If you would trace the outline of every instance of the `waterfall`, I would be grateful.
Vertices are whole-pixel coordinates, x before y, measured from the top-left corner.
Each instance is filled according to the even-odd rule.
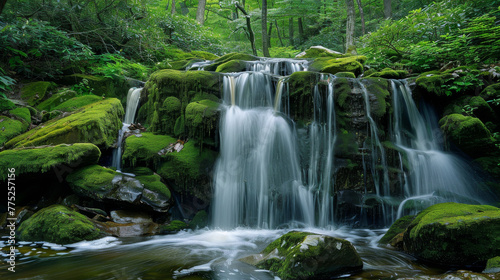
[[[394,144],[402,150],[401,157],[405,163],[404,169],[404,185],[402,191],[406,199],[400,205],[398,211],[398,218],[404,213],[414,213],[433,204],[448,201],[471,203],[481,203],[481,197],[473,191],[479,184],[469,164],[460,158],[450,153],[443,151],[443,139],[435,117],[432,111],[424,105],[420,113],[413,99],[407,81],[392,80],[394,117],[392,134]]]
[[[140,96],[143,88],[137,88],[133,87],[128,90],[127,99],[125,115],[122,128],[120,129],[117,141],[117,147],[113,150],[112,161],[111,166],[117,170],[121,170],[121,165],[122,145],[124,134],[129,131],[129,127],[134,121],[137,110],[139,103]]]
[[[259,72],[263,72],[275,75],[284,76],[290,75],[295,72],[300,71],[307,71],[308,63],[310,63],[306,60],[281,59],[275,59],[266,59],[258,61],[251,61],[247,62],[247,70],[252,71]]]

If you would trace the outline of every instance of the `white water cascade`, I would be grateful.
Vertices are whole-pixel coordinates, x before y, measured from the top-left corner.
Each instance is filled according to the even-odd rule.
[[[411,91],[406,81],[392,80],[394,117],[393,128],[393,143],[402,150],[402,156],[406,166],[403,191],[405,199],[399,206],[398,217],[404,214],[414,213],[436,203],[451,201],[469,203],[478,203],[482,202],[479,194],[474,191],[481,184],[477,180],[472,168],[469,164],[457,156],[443,150],[443,138],[434,115],[428,108],[424,107],[419,111],[411,95]]]
[[[125,115],[122,128],[119,132],[117,143],[117,147],[113,150],[112,161],[111,166],[115,168],[119,171],[121,168],[122,145],[124,134],[129,131],[129,127],[134,121],[137,110],[139,103],[141,93],[143,88],[132,87],[128,90],[127,99]]]

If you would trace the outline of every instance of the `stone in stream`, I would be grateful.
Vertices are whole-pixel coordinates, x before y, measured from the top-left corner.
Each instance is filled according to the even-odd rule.
[[[282,236],[270,244],[259,254],[252,255],[239,260],[262,269],[267,269],[273,272],[282,279],[303,279],[327,277],[354,272],[362,269],[363,264],[357,252],[352,244],[345,240],[325,235],[307,232],[300,232],[292,231]]]

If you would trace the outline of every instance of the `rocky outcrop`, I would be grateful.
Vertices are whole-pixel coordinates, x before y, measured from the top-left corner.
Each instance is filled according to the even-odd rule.
[[[246,257],[240,260],[263,269],[269,269],[282,279],[301,279],[320,278],[325,277],[330,278],[336,275],[358,271],[364,266],[358,254],[352,244],[345,240],[329,236],[307,232],[289,232],[273,242],[269,245],[259,254]]]

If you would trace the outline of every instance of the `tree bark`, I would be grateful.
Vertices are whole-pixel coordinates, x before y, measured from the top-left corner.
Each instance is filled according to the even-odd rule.
[[[299,17],[298,19],[298,23],[299,39],[299,43],[302,43],[304,40],[304,35],[303,22],[301,17]]]
[[[8,0],[0,0],[0,16],[2,12],[5,5],[7,1]]]
[[[360,14],[362,30],[362,34],[365,35],[366,31],[365,33],[365,22],[364,13],[362,5],[361,0],[355,0],[357,1],[358,9]]]
[[[271,21],[269,25],[268,38],[268,47],[271,48],[272,48],[271,42],[272,32],[273,22]]]
[[[196,20],[202,25],[204,24],[204,16],[205,12],[206,0],[198,0],[198,4],[196,16]]]
[[[275,22],[277,33],[281,46],[282,47],[284,46],[281,36],[279,26],[277,21],[275,18]]]
[[[392,4],[391,2],[393,1],[389,0],[384,0],[384,14],[385,18],[392,18],[392,9],[391,4]]]
[[[346,32],[346,54],[350,47],[354,45],[354,40],[355,20],[354,0],[346,0],[347,10]]]
[[[250,15],[248,15],[248,14],[242,6],[241,7],[237,1],[235,4],[235,5],[244,15],[246,19],[247,29],[249,40],[251,44],[253,55],[257,56],[257,52],[255,44],[255,37],[253,31],[251,27]]]
[[[267,0],[262,0],[262,23],[261,21],[262,27],[262,35],[263,53],[264,57],[268,57],[270,56],[269,51],[269,37],[267,31]]]
[[[175,0],[172,0],[171,14],[174,15],[176,13],[175,4]]]
[[[291,16],[289,19],[289,40],[290,46],[293,46],[294,44],[294,32],[293,19]]]

